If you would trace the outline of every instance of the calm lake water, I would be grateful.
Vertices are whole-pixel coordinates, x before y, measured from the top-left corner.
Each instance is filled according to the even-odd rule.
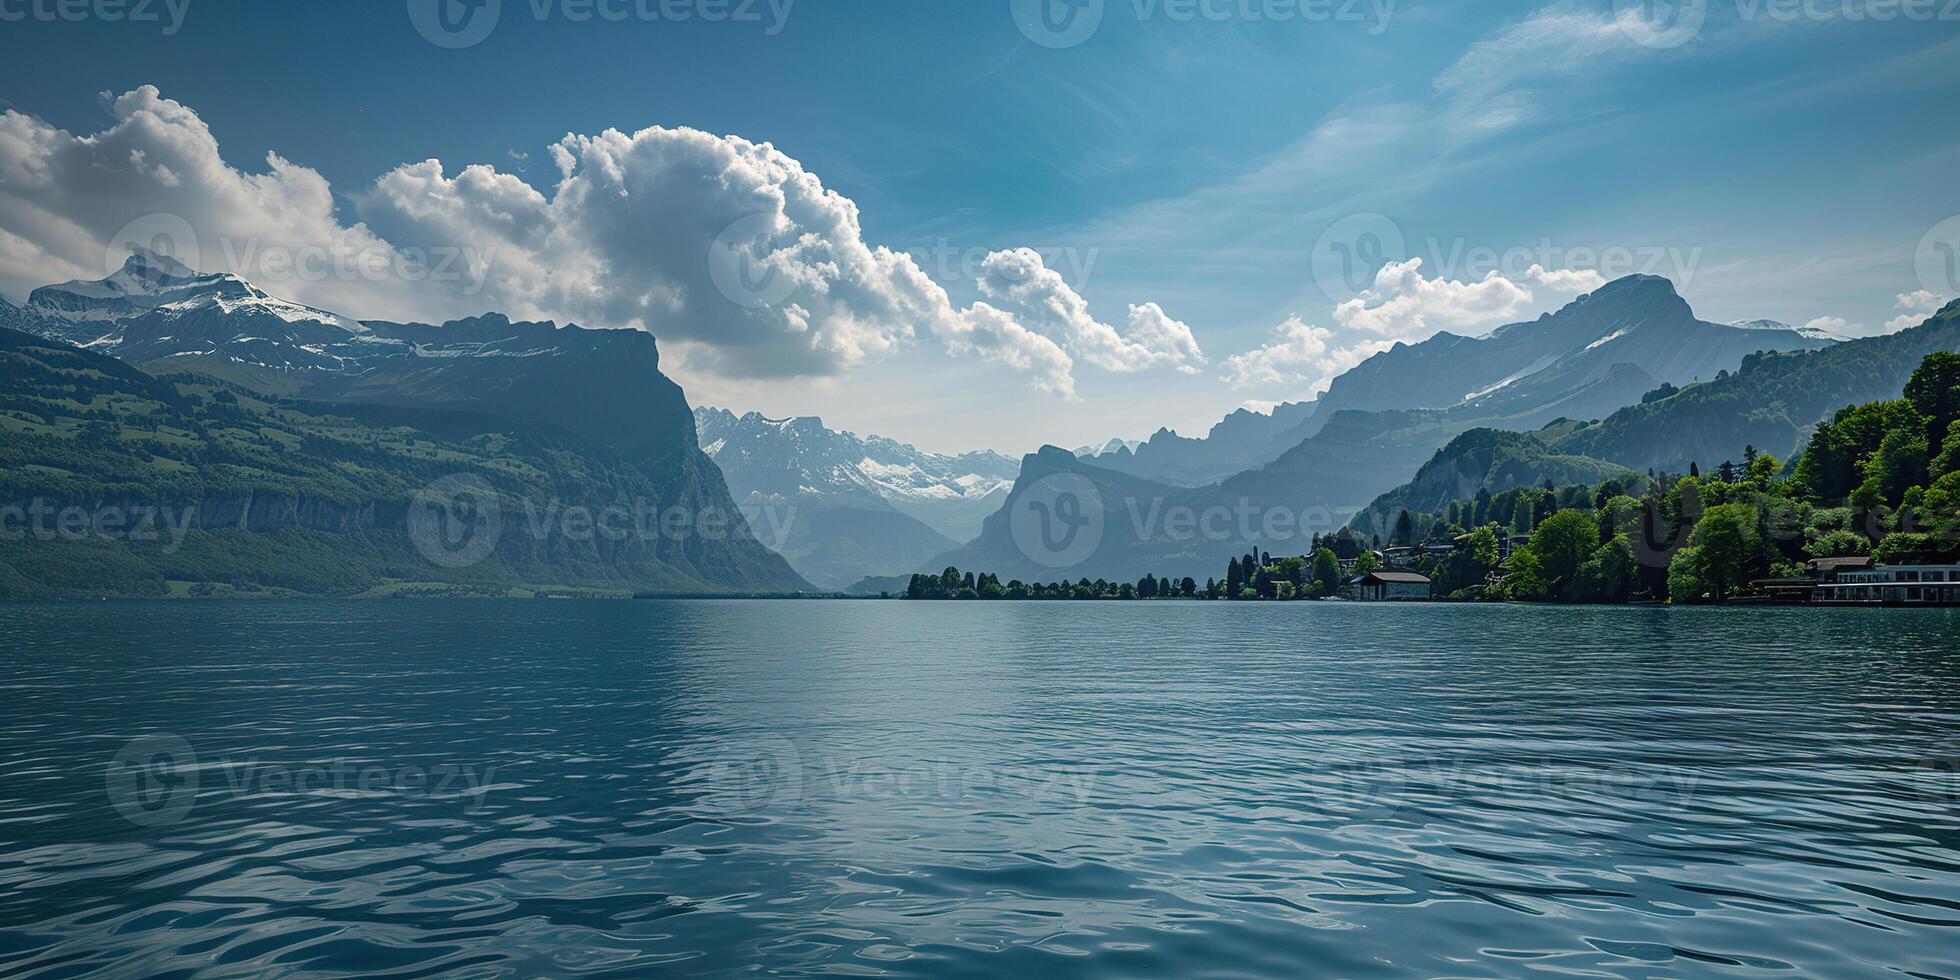
[[[824,973],[915,976],[1954,976],[1960,954],[1960,617],[1954,611],[1575,609],[1347,604],[373,601],[270,603],[116,603],[0,606],[0,975],[437,975]]]

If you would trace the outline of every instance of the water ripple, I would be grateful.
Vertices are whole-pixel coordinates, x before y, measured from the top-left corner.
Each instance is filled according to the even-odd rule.
[[[0,976],[528,976],[540,974],[1058,976],[1953,976],[1960,946],[1960,616],[1945,611],[1585,609],[1310,604],[428,603],[105,603],[0,606]]]

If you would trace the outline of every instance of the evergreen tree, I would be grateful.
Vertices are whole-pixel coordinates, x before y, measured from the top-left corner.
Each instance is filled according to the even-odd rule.
[[[1391,538],[1391,543],[1398,546],[1407,546],[1413,544],[1414,533],[1412,517],[1407,509],[1402,509],[1397,518]]]

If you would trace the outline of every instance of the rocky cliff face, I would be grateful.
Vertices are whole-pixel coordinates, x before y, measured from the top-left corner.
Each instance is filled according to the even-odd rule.
[[[698,449],[692,415],[681,389],[661,373],[655,338],[643,332],[586,330],[488,315],[441,325],[362,322],[278,300],[232,276],[198,274],[160,257],[140,253],[108,280],[42,288],[11,319],[46,338],[85,338],[87,349],[48,357],[109,356],[143,364],[148,373],[132,372],[144,385],[170,387],[152,375],[186,384],[235,383],[241,393],[335,407],[316,409],[307,418],[371,413],[365,424],[428,426],[432,437],[455,425],[477,438],[493,428],[516,434],[539,452],[523,479],[548,478],[525,489],[525,499],[574,499],[592,505],[626,494],[649,510],[725,514],[733,524],[724,535],[654,536],[634,547],[563,548],[546,535],[531,567],[542,570],[559,558],[588,571],[611,550],[634,558],[638,569],[623,576],[678,591],[795,591],[808,587],[780,557],[755,540],[714,464]],[[326,506],[317,494],[233,494],[216,469],[197,495],[203,517],[238,514],[242,531],[275,534],[286,528],[341,533],[392,522],[412,492],[374,487],[332,496],[342,505]],[[415,411],[412,422],[390,422],[389,410]],[[285,451],[306,456],[305,432]],[[160,424],[148,416],[114,423],[144,426]],[[48,443],[45,452],[66,452],[70,447]]]

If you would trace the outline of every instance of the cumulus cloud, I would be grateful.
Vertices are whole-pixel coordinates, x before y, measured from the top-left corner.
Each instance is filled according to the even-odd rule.
[[[435,320],[492,310],[601,327],[642,327],[680,345],[690,365],[732,378],[837,375],[926,336],[958,355],[985,357],[1024,372],[1035,387],[1069,397],[1076,359],[1107,370],[1193,369],[1204,360],[1190,329],[1150,303],[1132,306],[1126,332],[1095,321],[1081,297],[1027,249],[994,253],[977,284],[983,301],[961,309],[908,255],[864,241],[857,206],[772,145],[682,128],[567,136],[549,149],[559,180],[546,191],[483,163],[452,170],[436,159],[402,165],[351,196],[360,221],[343,221],[328,183],[319,173],[271,154],[256,174],[228,166],[212,133],[194,111],[146,86],[111,100],[114,122],[102,132],[79,137],[17,111],[0,117],[0,283],[16,292],[66,278],[100,278],[120,262],[123,229],[167,215],[191,232],[179,257],[205,270],[237,272],[280,296],[360,317]],[[327,264],[301,268],[268,256],[328,255]],[[332,256],[366,256],[350,268]]]
[[[1259,348],[1227,358],[1223,369],[1227,380],[1235,386],[1284,385],[1314,391],[1322,390],[1337,376],[1377,353],[1392,346],[1392,341],[1370,340],[1343,347],[1337,346],[1332,330],[1306,324],[1296,315],[1274,327],[1275,341]]]
[[[1030,331],[1007,314],[981,302],[947,321],[940,330],[943,341],[953,353],[993,358],[1026,373],[1033,385],[1039,389],[1067,398],[1075,397],[1071,357],[1050,339]]]
[[[1947,298],[1924,289],[1897,294],[1895,308],[1905,312],[1886,322],[1882,333],[1894,333],[1917,325],[1942,308]]]
[[[1342,331],[1305,324],[1297,315],[1274,327],[1275,341],[1225,360],[1223,376],[1236,387],[1283,385],[1296,390],[1317,391],[1325,389],[1335,377],[1399,342],[1417,342],[1447,328],[1472,329],[1508,323],[1540,300],[1534,288],[1564,299],[1602,286],[1605,278],[1595,271],[1583,269],[1548,270],[1533,264],[1516,282],[1494,271],[1474,283],[1422,276],[1420,257],[1383,265],[1370,288],[1334,308],[1334,318]]]
[[[1396,340],[1421,340],[1440,330],[1489,327],[1513,320],[1534,301],[1533,285],[1554,293],[1575,294],[1595,289],[1605,281],[1595,270],[1548,270],[1533,264],[1518,283],[1493,270],[1475,282],[1452,281],[1442,276],[1427,278],[1421,274],[1422,259],[1418,257],[1402,262],[1388,262],[1377,273],[1373,286],[1335,307],[1334,318],[1341,326]]]
[[[166,236],[181,257],[210,270],[263,261],[269,247],[286,256],[302,253],[323,258],[390,250],[362,225],[344,226],[336,219],[330,184],[315,171],[268,153],[262,172],[248,172],[226,165],[213,134],[195,112],[145,86],[107,101],[114,122],[102,132],[80,137],[14,110],[0,114],[0,231],[9,243],[0,253],[0,286],[23,293],[36,286],[72,278],[100,278],[118,267],[126,251],[118,237]],[[316,305],[400,313],[433,309],[401,281],[351,276],[331,281],[295,279],[278,290],[288,298]]]
[[[1017,248],[990,253],[982,263],[978,284],[981,296],[1010,312],[1034,330],[1057,341],[1067,352],[1105,370],[1128,373],[1163,366],[1194,373],[1205,360],[1188,326],[1167,316],[1156,303],[1129,307],[1128,335],[1092,317],[1084,300],[1033,249]]]

